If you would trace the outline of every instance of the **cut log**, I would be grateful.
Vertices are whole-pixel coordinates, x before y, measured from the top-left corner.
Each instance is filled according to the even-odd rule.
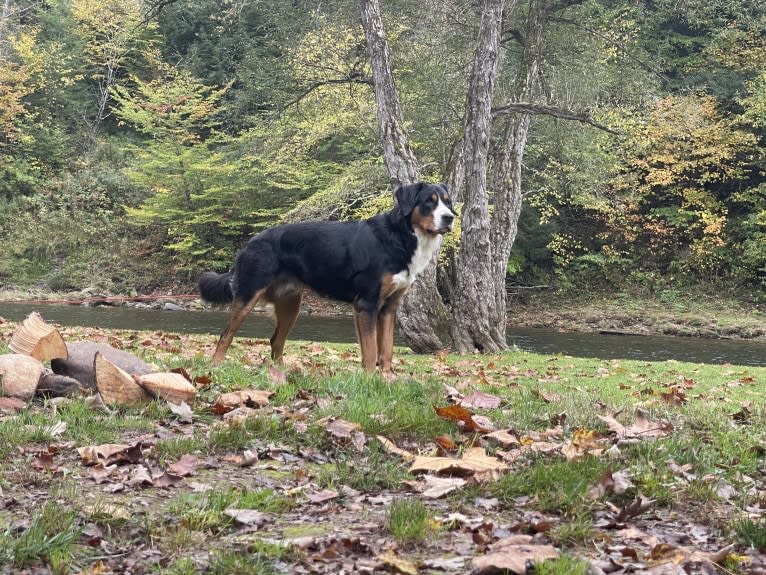
[[[66,344],[57,329],[43,320],[38,312],[32,312],[19,326],[14,333],[9,344],[9,349],[15,353],[28,355],[41,361],[57,358],[67,358],[68,354]]]
[[[189,401],[195,397],[196,393],[196,388],[182,375],[178,373],[166,372],[155,373],[135,376],[135,381],[149,393],[154,396],[177,404],[183,401]]]
[[[20,354],[5,354],[0,356],[0,395],[27,400],[33,397],[39,382],[46,372],[44,365],[38,360],[28,355]]]
[[[97,389],[106,405],[136,405],[146,401],[149,397],[141,386],[136,383],[131,375],[104,357],[100,352],[96,352],[94,359],[95,384]]]
[[[76,379],[85,387],[96,391],[96,380],[94,370],[94,362],[96,353],[100,353],[102,357],[131,375],[146,374],[156,370],[139,358],[131,353],[117,349],[107,344],[90,342],[76,342],[67,344],[69,359],[53,359],[50,364],[54,373]]]
[[[37,387],[36,395],[46,397],[73,397],[77,395],[84,394],[89,391],[86,387],[82,386],[78,380],[65,376],[56,374],[52,372],[48,372],[41,377]]]

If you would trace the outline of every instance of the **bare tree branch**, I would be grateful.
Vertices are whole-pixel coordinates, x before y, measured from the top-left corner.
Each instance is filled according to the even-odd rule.
[[[331,79],[314,82],[309,85],[296,97],[282,107],[282,111],[286,110],[292,106],[297,106],[303,99],[316,90],[324,86],[331,85],[347,84],[351,85],[356,84],[363,84],[373,86],[373,82],[372,78],[358,74],[353,74],[345,78]]]
[[[620,135],[620,132],[614,130],[601,123],[595,121],[586,113],[580,113],[573,110],[542,104],[526,102],[517,102],[494,108],[492,112],[494,118],[511,113],[524,113],[536,115],[548,115],[562,119],[579,121],[615,135]]]
[[[148,25],[151,20],[159,15],[165,7],[174,4],[177,0],[154,0],[146,3],[146,7],[144,13],[143,24]]]

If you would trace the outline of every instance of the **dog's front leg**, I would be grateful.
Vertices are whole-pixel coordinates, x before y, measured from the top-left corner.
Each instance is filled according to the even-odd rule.
[[[363,309],[355,305],[354,309],[355,323],[361,350],[361,359],[363,368],[368,371],[374,371],[376,366],[377,352],[377,312]]]
[[[394,295],[386,302],[378,313],[377,320],[377,340],[378,364],[381,371],[384,375],[393,375],[392,367],[393,345],[394,327],[396,311],[403,295],[403,292]]]

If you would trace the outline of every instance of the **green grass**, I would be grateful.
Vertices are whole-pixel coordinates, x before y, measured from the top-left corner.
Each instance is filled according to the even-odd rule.
[[[413,545],[423,543],[435,530],[432,522],[431,513],[422,501],[398,498],[394,498],[388,507],[386,521],[386,528],[396,542],[403,546]]]
[[[218,489],[210,491],[205,494],[182,493],[169,505],[168,510],[171,523],[179,523],[188,530],[209,533],[219,533],[224,531],[233,524],[233,519],[223,513],[229,508],[244,509],[251,509],[264,512],[275,513],[285,512],[293,506],[293,501],[287,497],[277,494],[274,490],[267,488],[256,490],[230,488],[225,490]]]
[[[525,496],[534,498],[534,507],[543,511],[557,512],[572,517],[578,517],[592,509],[594,502],[588,495],[590,488],[594,486],[609,468],[609,462],[590,456],[569,462],[557,459],[536,458],[527,466],[515,472],[503,475],[491,488],[493,495],[511,506],[515,498]]]
[[[453,426],[437,417],[433,409],[434,401],[440,391],[440,386],[436,381],[422,380],[415,382],[403,381],[392,383],[382,379],[379,375],[351,372],[342,375],[324,379],[313,385],[313,389],[318,396],[331,399],[329,405],[316,413],[317,417],[332,416],[360,424],[363,431],[371,436],[381,434],[391,437],[402,437],[435,436],[449,432]]]
[[[161,464],[166,464],[174,462],[184,455],[202,451],[206,448],[207,444],[204,438],[195,436],[193,437],[184,437],[161,440],[155,444],[155,452]]]
[[[210,566],[207,572],[210,575],[278,575],[280,572],[273,564],[269,557],[257,553],[253,556],[252,554],[226,550],[213,553]]]
[[[4,532],[0,532],[0,564],[6,563],[18,568],[22,568],[38,560],[44,562],[54,574],[70,573],[70,564],[73,557],[73,549],[81,533],[81,528],[78,524],[75,510],[65,507],[54,501],[49,501],[33,514],[29,526],[19,533],[15,533],[9,525]]]
[[[107,414],[91,408],[84,399],[72,399],[58,404],[53,412],[46,410],[23,410],[13,417],[0,419],[0,457],[28,444],[47,444],[57,441],[71,441],[80,446],[94,444],[118,442],[121,433],[125,431],[149,431],[155,426],[151,420],[136,410]],[[57,434],[55,425],[62,422],[67,426],[63,433]]]
[[[212,367],[207,357],[146,347],[143,356],[159,365],[184,367],[192,373],[210,375],[211,384],[199,390],[192,424],[180,423],[162,401],[103,414],[79,399],[58,404],[36,402],[16,414],[0,414],[0,485],[8,498],[22,499],[31,488],[54,500],[51,482],[77,486],[83,493],[60,493],[54,498],[68,514],[57,516],[45,505],[32,512],[33,521],[23,530],[0,530],[0,561],[22,567],[41,562],[53,574],[81,571],[93,552],[76,541],[81,525],[98,523],[113,548],[127,549],[137,544],[162,556],[162,575],[232,573],[267,575],[289,571],[301,552],[278,542],[303,536],[318,511],[326,528],[317,539],[357,524],[377,524],[382,545],[441,554],[446,537],[433,518],[448,509],[470,517],[489,515],[500,525],[512,524],[525,514],[548,516],[554,527],[545,535],[567,555],[537,567],[540,574],[582,574],[595,543],[616,534],[597,528],[604,513],[625,507],[640,496],[653,500],[652,513],[681,523],[701,524],[714,534],[723,533],[741,549],[765,549],[763,522],[746,518],[745,506],[761,503],[753,489],[763,481],[762,438],[766,433],[763,391],[766,369],[667,362],[609,361],[532,354],[516,351],[490,356],[417,356],[397,350],[399,378],[393,381],[360,372],[355,358],[344,354],[355,346],[330,346],[302,371],[288,372],[283,383],[240,340],[226,363]],[[431,504],[401,482],[416,479],[408,472],[409,462],[387,452],[373,436],[382,435],[415,454],[457,457],[466,447],[481,445],[481,438],[436,415],[434,407],[449,405],[445,383],[467,395],[476,389],[500,398],[499,409],[473,409],[500,429],[511,428],[525,440],[560,423],[563,435],[550,440],[561,446],[579,430],[608,434],[608,426],[598,416],[613,416],[624,426],[633,425],[639,407],[650,421],[669,421],[673,430],[661,438],[608,439],[609,454],[566,460],[559,451],[523,454],[498,478],[468,485]],[[75,447],[115,442],[128,443],[145,434],[154,434],[157,443],[147,442],[143,464],[161,471],[187,453],[215,464],[198,467],[197,474],[171,489],[150,488],[108,495],[89,479],[88,470],[78,463]],[[275,391],[268,406],[237,422],[225,421],[211,409],[219,393],[254,387]],[[327,432],[327,423],[334,417],[358,424],[367,438],[362,449]],[[237,524],[223,512],[230,508],[255,509],[271,514],[273,521],[255,531]],[[625,493],[590,494],[607,471],[628,473],[633,486]],[[108,503],[124,497],[148,497],[151,503],[129,519],[113,518]],[[59,446],[54,461],[69,473],[59,476],[29,464],[51,444]],[[305,496],[285,496],[308,488],[337,490],[341,497],[322,505],[310,504]],[[370,496],[394,496],[389,509],[346,494],[348,487]],[[0,525],[18,524],[27,512],[14,506],[0,510]],[[682,385],[687,399],[682,405],[666,402],[661,394],[673,386]],[[439,452],[433,440],[446,434],[459,443],[457,453]],[[233,463],[246,450],[257,451],[263,458],[248,468]],[[735,488],[727,501],[716,492],[720,481]],[[202,494],[190,490],[192,481],[214,488]],[[477,499],[498,498],[492,508],[478,508]],[[288,353],[303,354],[305,344],[291,341]],[[51,425],[66,422],[66,430],[55,437]],[[194,350],[195,340],[192,336],[177,347]],[[487,453],[512,449],[490,442]],[[342,556],[347,550],[336,543],[325,543]],[[467,536],[456,523],[450,536]],[[737,415],[745,401],[750,414]]]
[[[589,563],[577,558],[567,556],[563,556],[559,558],[535,564],[533,572],[537,575],[589,575],[592,571]]]
[[[317,482],[322,488],[336,489],[341,486],[345,485],[361,491],[370,493],[385,489],[396,489],[401,485],[401,481],[410,478],[400,461],[384,452],[380,444],[373,440],[367,447],[365,453],[361,454],[353,450],[338,450],[335,454],[335,461],[321,466],[317,476]]]
[[[738,541],[742,544],[753,548],[762,553],[766,553],[766,519],[761,518],[756,520],[749,518],[744,518],[736,520],[732,524],[732,528]]]

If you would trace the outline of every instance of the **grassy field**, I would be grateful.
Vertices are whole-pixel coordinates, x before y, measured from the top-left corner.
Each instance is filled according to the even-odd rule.
[[[0,410],[0,573],[258,574],[301,573],[492,573],[524,568],[525,561],[536,562],[536,573],[764,573],[766,569],[766,465],[765,369],[670,362],[604,361],[510,351],[501,355],[419,356],[397,349],[394,381],[359,372],[356,347],[289,341],[285,366],[269,366],[267,341],[237,339],[224,366],[210,367],[213,336],[61,328],[66,341],[97,340],[131,351],[162,369],[184,368],[199,390],[190,410],[156,400],[138,408],[102,409],[87,398],[35,401],[22,408]],[[222,393],[240,390],[268,390],[232,412],[219,399]],[[15,323],[0,323],[0,351],[5,352]]]

